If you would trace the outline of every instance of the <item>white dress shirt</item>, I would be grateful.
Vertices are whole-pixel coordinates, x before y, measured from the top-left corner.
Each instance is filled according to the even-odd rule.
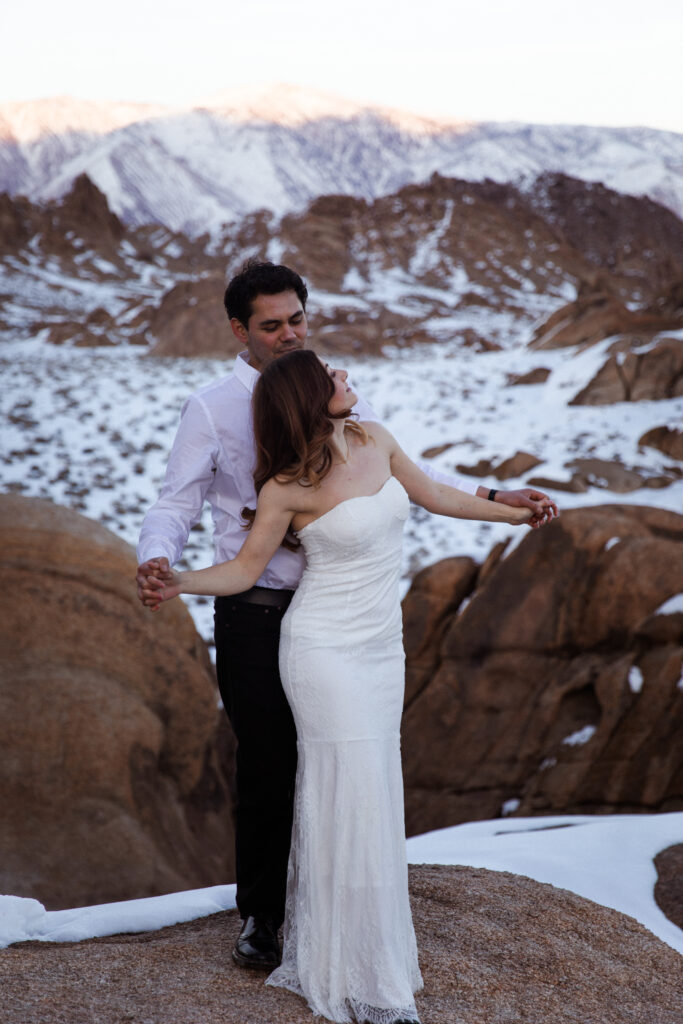
[[[214,526],[214,564],[234,558],[247,537],[241,512],[244,507],[256,508],[256,496],[253,478],[255,458],[251,410],[252,393],[259,374],[247,361],[248,353],[240,353],[231,374],[199,390],[189,397],[183,406],[179,427],[169,458],[163,485],[158,499],[144,517],[137,550],[139,564],[155,557],[167,557],[171,566],[179,560],[192,526],[199,520],[205,499],[210,504]],[[303,550],[292,551],[280,546],[257,582],[259,586],[278,589],[295,589],[305,565]],[[444,475],[421,463],[421,468],[434,478],[474,494],[478,485],[462,479]],[[361,420],[377,421],[378,417],[361,397],[353,409]]]

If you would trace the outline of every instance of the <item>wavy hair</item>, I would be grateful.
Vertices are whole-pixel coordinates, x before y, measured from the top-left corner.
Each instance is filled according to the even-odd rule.
[[[352,414],[351,408],[335,413],[329,413],[329,404],[334,395],[334,383],[318,356],[310,350],[295,350],[269,362],[260,375],[253,392],[252,409],[256,454],[254,481],[257,495],[272,476],[288,482],[297,481],[306,486],[318,486],[329,472],[333,461],[333,450],[330,443],[334,419],[348,419]],[[368,434],[359,423],[349,420],[347,427],[365,443]],[[242,514],[248,528],[253,524],[255,510],[244,508]],[[286,547],[295,548],[299,543],[288,536],[284,542]]]

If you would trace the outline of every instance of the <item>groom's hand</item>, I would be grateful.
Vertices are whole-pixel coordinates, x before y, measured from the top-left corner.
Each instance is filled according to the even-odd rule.
[[[537,528],[559,516],[559,511],[555,502],[546,494],[531,488],[508,491],[498,490],[494,500],[514,507],[526,507],[532,510],[532,516],[529,522],[530,527]]]
[[[148,588],[148,578],[154,578],[162,580],[170,580],[172,576],[168,558],[161,556],[150,559],[143,563],[138,565],[136,574],[137,594],[141,603],[146,604],[144,591]]]

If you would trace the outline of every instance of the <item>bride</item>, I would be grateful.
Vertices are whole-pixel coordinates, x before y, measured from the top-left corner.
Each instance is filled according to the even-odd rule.
[[[299,349],[266,365],[254,390],[253,407],[257,460],[254,476],[258,500],[256,512],[244,509],[251,531],[235,559],[199,571],[173,572],[149,580],[144,602],[153,609],[179,594],[228,595],[244,592],[255,584],[280,544],[304,545],[306,570],[282,624],[280,662],[283,685],[295,719],[298,741],[295,811],[288,875],[282,963],[266,983],[287,988],[305,997],[312,1011],[336,1022],[356,1021],[383,1024],[418,1021],[414,995],[422,986],[408,896],[399,731],[403,700],[404,670],[399,596],[402,532],[411,500],[432,512],[452,517],[518,524],[531,520],[532,512],[475,497],[431,480],[406,456],[389,432],[377,423],[358,423],[349,417],[357,398],[343,373],[328,370],[313,352]]]

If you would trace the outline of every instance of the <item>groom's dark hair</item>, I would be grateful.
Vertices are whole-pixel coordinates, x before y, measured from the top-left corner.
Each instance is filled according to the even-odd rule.
[[[228,319],[236,319],[246,327],[252,312],[252,301],[262,294],[273,295],[292,290],[296,293],[305,312],[308,290],[301,276],[290,268],[283,265],[276,265],[269,261],[262,261],[252,258],[244,264],[241,271],[230,280],[224,295],[224,304]]]

